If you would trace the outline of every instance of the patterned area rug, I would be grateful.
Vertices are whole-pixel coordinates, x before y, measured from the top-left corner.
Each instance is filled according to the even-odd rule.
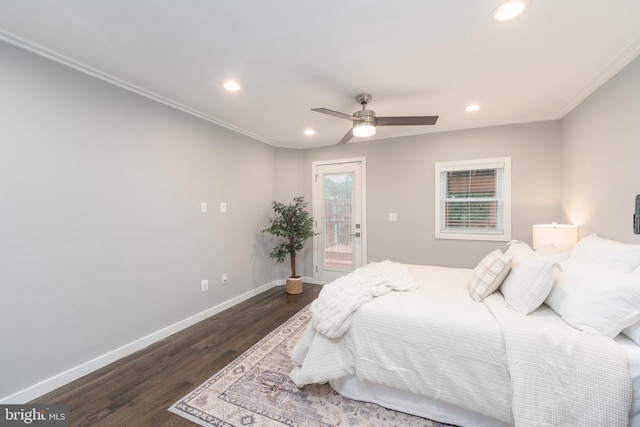
[[[409,426],[441,427],[445,425],[422,418],[387,409],[374,404],[356,401],[342,397],[327,384],[308,385],[300,389],[287,376],[294,366],[289,357],[309,322],[309,308],[306,307],[195,390],[170,407],[169,411],[203,426],[251,426],[255,427],[270,426]]]

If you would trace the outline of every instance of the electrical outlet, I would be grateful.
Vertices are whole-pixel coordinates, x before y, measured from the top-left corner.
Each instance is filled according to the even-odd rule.
[[[202,280],[201,283],[201,291],[203,292],[208,290],[208,280]]]
[[[223,285],[227,285],[228,283],[228,278],[227,274],[223,274],[222,277],[222,283]]]

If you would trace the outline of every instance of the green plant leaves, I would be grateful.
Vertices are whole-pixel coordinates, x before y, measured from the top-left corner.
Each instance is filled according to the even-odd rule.
[[[262,231],[267,232],[275,236],[283,238],[283,241],[276,246],[270,254],[270,257],[280,263],[284,262],[288,254],[291,258],[292,270],[292,277],[296,277],[295,268],[295,259],[296,253],[302,250],[305,241],[317,234],[313,230],[313,218],[306,209],[308,204],[301,195],[293,198],[293,203],[285,204],[274,201],[272,203],[272,207],[274,214],[269,220],[270,226]]]

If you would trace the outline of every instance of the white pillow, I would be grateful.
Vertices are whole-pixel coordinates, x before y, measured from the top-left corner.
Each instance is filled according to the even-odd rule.
[[[514,258],[531,256],[537,253],[527,244],[521,241],[516,240],[512,240],[507,244],[508,248],[505,254],[514,257]],[[516,259],[513,260],[515,263]]]
[[[535,250],[535,253],[540,255],[544,258],[552,262],[560,263],[568,259],[570,255],[570,251],[560,251],[551,243]]]
[[[579,241],[571,251],[571,258],[580,258],[589,260],[623,271],[630,272],[640,266],[640,245],[628,244],[602,238],[594,234],[592,234]]]
[[[570,325],[576,328],[591,333],[604,335],[612,338],[619,334],[622,330],[634,324],[640,320],[640,276],[635,275],[605,266],[583,259],[576,259],[572,257],[563,264],[563,272],[559,272],[556,276],[556,282],[545,302]]]
[[[536,253],[525,243],[513,240],[505,254],[513,257],[511,270],[501,285],[500,290],[504,297],[507,306],[517,311],[528,314],[534,311],[542,304],[549,294],[554,283],[555,269],[555,264]]]
[[[501,250],[497,249],[483,258],[483,259],[474,269],[474,274],[468,284],[469,295],[476,301],[481,301],[496,290],[500,285],[511,268],[511,257],[503,254]]]
[[[632,325],[622,330],[622,334],[626,335],[628,337],[632,340],[637,344],[640,345],[640,322],[637,322]]]

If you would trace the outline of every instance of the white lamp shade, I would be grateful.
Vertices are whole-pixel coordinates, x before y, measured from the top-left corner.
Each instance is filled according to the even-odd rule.
[[[578,242],[578,227],[574,225],[553,223],[551,224],[537,224],[533,226],[533,248],[538,249],[550,244],[553,244],[558,251],[568,251]]]

